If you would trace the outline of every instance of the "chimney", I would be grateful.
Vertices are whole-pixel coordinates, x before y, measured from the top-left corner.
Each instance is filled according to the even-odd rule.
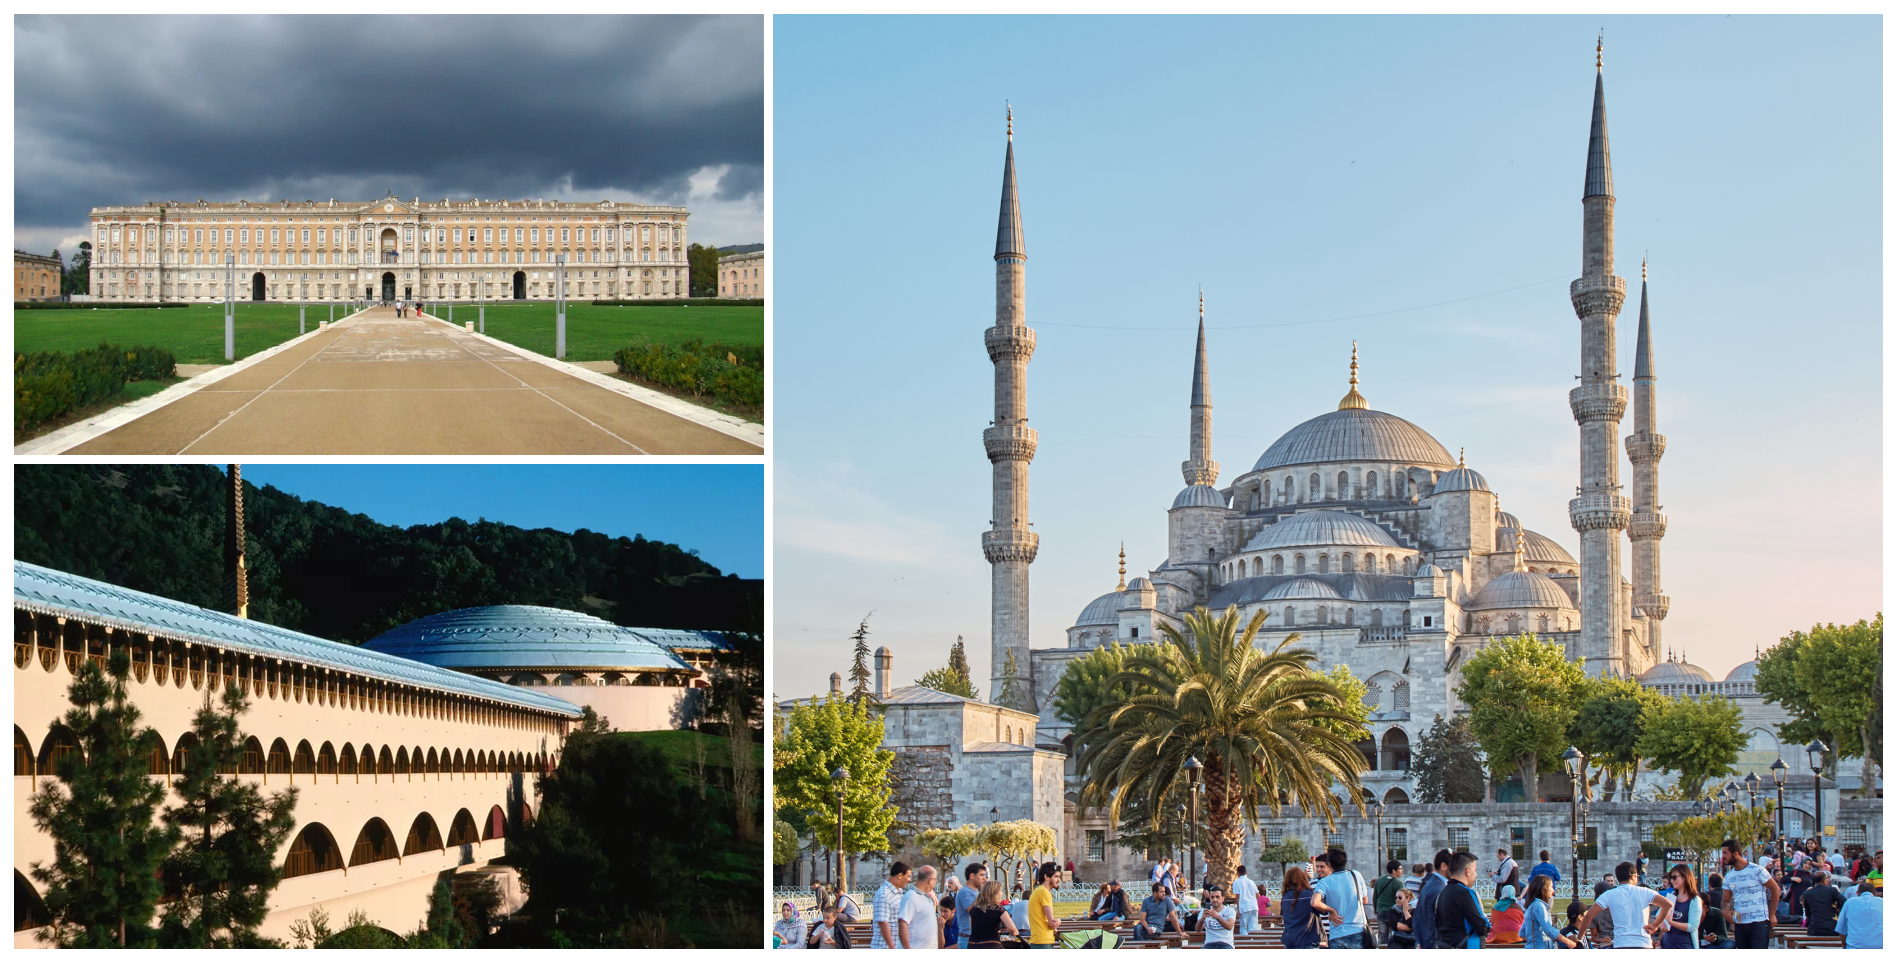
[[[241,472],[239,464],[229,464],[229,488],[227,504],[226,569],[234,578],[234,594],[235,612],[238,617],[247,619],[248,602]]]
[[[837,672],[830,674],[830,697],[837,697],[841,695],[841,675]]]
[[[889,648],[882,646],[875,651],[876,679],[876,694],[879,699],[885,700],[891,696],[892,656]]]

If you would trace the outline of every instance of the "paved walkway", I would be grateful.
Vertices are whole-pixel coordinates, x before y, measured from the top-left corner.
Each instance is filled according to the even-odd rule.
[[[640,454],[761,455],[760,445],[701,423],[731,421],[703,409],[697,420],[675,413],[695,409],[655,398],[651,405],[505,346],[430,318],[396,318],[392,308],[369,310],[63,452],[70,454],[233,455],[428,454],[535,455]]]

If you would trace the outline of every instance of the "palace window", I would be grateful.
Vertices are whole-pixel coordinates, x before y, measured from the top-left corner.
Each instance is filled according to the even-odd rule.
[[[570,228],[565,228],[561,230],[561,241],[570,241]]]

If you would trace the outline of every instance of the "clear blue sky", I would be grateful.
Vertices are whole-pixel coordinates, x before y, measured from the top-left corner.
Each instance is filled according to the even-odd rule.
[[[901,683],[938,664],[960,634],[983,683],[989,649],[989,575],[978,542],[990,515],[990,471],[978,437],[992,416],[992,372],[980,335],[993,319],[993,247],[1007,99],[1013,103],[1027,252],[1027,317],[1040,336],[1030,371],[1030,417],[1042,440],[1032,471],[1032,521],[1043,542],[1032,572],[1034,646],[1057,646],[1084,603],[1113,586],[1120,540],[1135,576],[1163,561],[1166,510],[1183,480],[1197,285],[1206,287],[1217,456],[1226,486],[1288,428],[1333,408],[1346,390],[1349,340],[1361,341],[1362,392],[1373,406],[1415,421],[1488,477],[1506,511],[1575,552],[1566,506],[1577,478],[1576,429],[1565,398],[1577,369],[1578,328],[1565,287],[1579,272],[1580,208],[1597,31],[1602,26],[1615,177],[1619,275],[1633,280],[1649,251],[1664,457],[1666,641],[1718,676],[1791,629],[1871,617],[1882,601],[1882,27],[1878,17],[1586,17],[775,19],[775,615],[775,690],[783,696],[813,693],[847,660],[846,634],[871,610],[872,645],[892,646]],[[1620,370],[1628,383],[1637,319],[1632,304],[1619,321]]]
[[[471,521],[482,518],[527,528],[551,528],[568,532],[581,528],[616,536],[636,536],[677,544],[727,573],[755,579],[763,576],[763,479],[760,465],[284,465],[244,464],[245,480],[259,486],[271,485],[294,495],[364,514],[386,525],[405,526],[436,523],[457,516]]]

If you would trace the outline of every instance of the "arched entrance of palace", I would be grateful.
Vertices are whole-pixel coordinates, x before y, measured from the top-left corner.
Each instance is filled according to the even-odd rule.
[[[384,272],[381,279],[382,285],[382,291],[381,300],[388,302],[392,302],[395,298],[395,275],[391,272]]]
[[[512,298],[516,300],[525,300],[525,273],[522,271],[515,271],[512,277]]]
[[[252,297],[253,301],[265,301],[265,275],[260,272],[255,272],[251,280],[252,286]]]

